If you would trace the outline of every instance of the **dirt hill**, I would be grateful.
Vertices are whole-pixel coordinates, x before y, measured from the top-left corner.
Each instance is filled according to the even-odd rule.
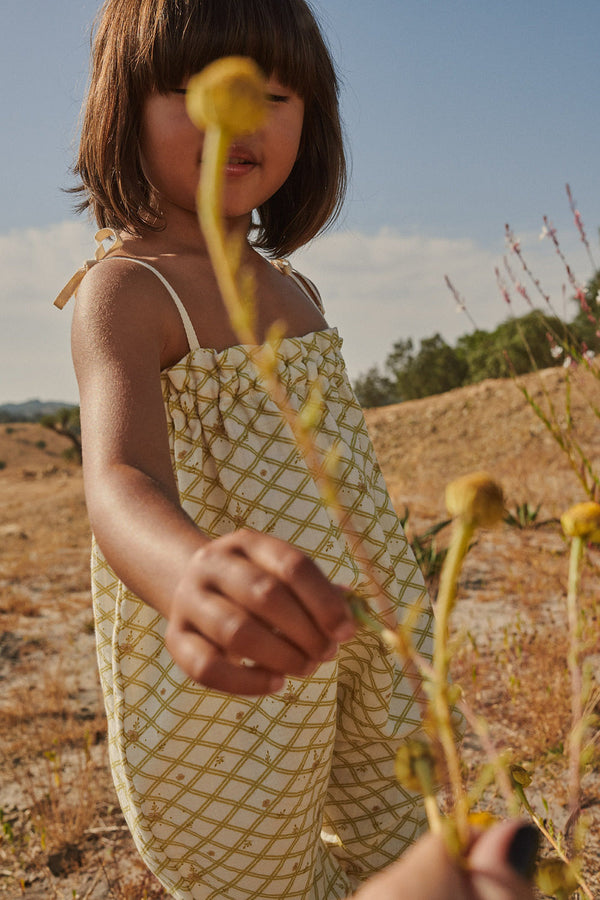
[[[89,538],[80,468],[62,459],[67,442],[37,424],[0,425],[0,897],[126,899],[165,897],[158,884],[143,872],[117,806],[107,766],[105,724],[97,682],[89,581]],[[507,748],[535,774],[530,797],[537,810],[561,828],[565,820],[566,790],[564,747],[569,728],[565,598],[568,549],[554,518],[573,502],[585,499],[582,488],[557,445],[511,381],[489,381],[440,396],[366,412],[366,418],[398,513],[410,509],[409,528],[414,533],[445,517],[443,494],[446,482],[473,469],[486,469],[504,484],[509,509],[518,504],[542,505],[538,520],[549,524],[523,530],[506,526],[482,534],[468,558],[461,581],[461,598],[456,619],[457,649],[453,662],[453,677],[462,684],[470,706],[489,721],[492,739]],[[571,415],[584,452],[598,470],[599,421],[582,398],[591,397],[599,408],[598,382],[581,378],[572,394]],[[584,778],[583,806],[591,821],[584,872],[597,891],[600,866],[600,789],[597,772]],[[596,645],[587,648],[599,682],[598,650],[600,562],[595,550],[581,586],[588,631]],[[546,391],[559,415],[564,415],[565,372],[557,369],[524,380],[540,404]],[[466,768],[472,771],[484,756],[478,739],[468,730],[462,750]]]
[[[509,508],[515,503],[542,504],[546,515],[554,515],[585,497],[580,483],[554,439],[511,379],[496,379],[457,389],[441,395],[367,411],[366,417],[392,497],[400,510],[406,503],[432,516],[442,516],[444,485],[463,473],[484,468],[503,484]],[[597,464],[600,459],[600,419],[591,406],[600,407],[600,382],[581,372],[571,375],[571,415],[573,433],[577,435],[588,458]],[[557,368],[526,376],[520,382],[545,413],[552,404],[558,423],[566,422],[565,399],[567,376],[564,369]]]

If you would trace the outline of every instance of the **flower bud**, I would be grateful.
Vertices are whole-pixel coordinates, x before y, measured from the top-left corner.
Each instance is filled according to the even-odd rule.
[[[250,58],[232,56],[216,60],[189,80],[186,96],[186,106],[189,117],[198,128],[205,129],[209,126],[215,126],[232,135],[252,133],[262,125],[266,117],[266,89],[264,77],[257,64]]]
[[[421,793],[432,794],[437,780],[435,773],[435,761],[431,746],[428,742],[418,739],[409,739],[397,751],[395,762],[395,774],[400,785],[411,791]]]
[[[513,764],[509,766],[509,775],[514,785],[519,785],[522,787],[528,787],[532,782],[532,776],[525,768],[519,765]]]
[[[576,504],[561,516],[561,525],[566,536],[571,537],[579,537],[583,538],[587,541],[596,543],[600,542],[600,504],[592,501]]]
[[[576,890],[578,883],[573,867],[558,858],[543,859],[539,862],[535,878],[537,886],[544,894],[552,896],[562,896],[569,897]]]
[[[447,485],[446,492],[446,505],[449,513],[454,517],[458,517],[475,527],[489,527],[501,520],[504,513],[504,501],[502,489],[486,472],[475,472],[459,478]]]

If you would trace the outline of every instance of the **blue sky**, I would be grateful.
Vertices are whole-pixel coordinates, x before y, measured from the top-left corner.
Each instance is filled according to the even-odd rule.
[[[396,338],[419,339],[439,331],[451,342],[471,328],[466,318],[457,315],[442,276],[450,275],[466,298],[470,312],[481,327],[492,327],[507,314],[495,285],[493,270],[504,252],[504,222],[512,223],[541,278],[559,299],[563,277],[549,245],[538,240],[544,213],[551,218],[580,278],[585,282],[591,270],[573,230],[564,187],[569,181],[596,250],[600,208],[598,95],[600,90],[600,4],[595,0],[502,0],[314,0],[340,69],[343,83],[343,112],[352,160],[352,183],[345,213],[336,230],[297,255],[295,262],[319,283],[330,319],[344,335],[346,356],[352,377],[385,358]],[[0,403],[37,397],[77,400],[68,347],[69,311],[59,314],[50,302],[71,273],[93,250],[93,227],[72,213],[72,199],[60,189],[68,187],[80,106],[86,86],[90,26],[99,4],[93,0],[22,0],[4,6],[0,45],[3,138],[0,149],[3,176],[0,189]]]

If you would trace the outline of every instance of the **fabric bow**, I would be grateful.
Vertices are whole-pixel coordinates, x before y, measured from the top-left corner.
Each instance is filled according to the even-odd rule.
[[[62,310],[71,297],[76,294],[78,288],[85,275],[93,265],[105,258],[108,252],[122,247],[123,241],[112,228],[105,228],[98,231],[95,236],[95,240],[98,245],[93,259],[86,260],[84,264],[76,271],[54,301],[54,305]],[[106,240],[112,240],[110,246],[106,248],[103,242]]]

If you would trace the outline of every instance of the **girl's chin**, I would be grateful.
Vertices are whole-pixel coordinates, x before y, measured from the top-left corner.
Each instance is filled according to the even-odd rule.
[[[253,209],[248,210],[246,207],[240,208],[233,204],[230,206],[225,205],[223,209],[223,217],[226,223],[232,227],[238,227],[248,230],[251,224]]]

